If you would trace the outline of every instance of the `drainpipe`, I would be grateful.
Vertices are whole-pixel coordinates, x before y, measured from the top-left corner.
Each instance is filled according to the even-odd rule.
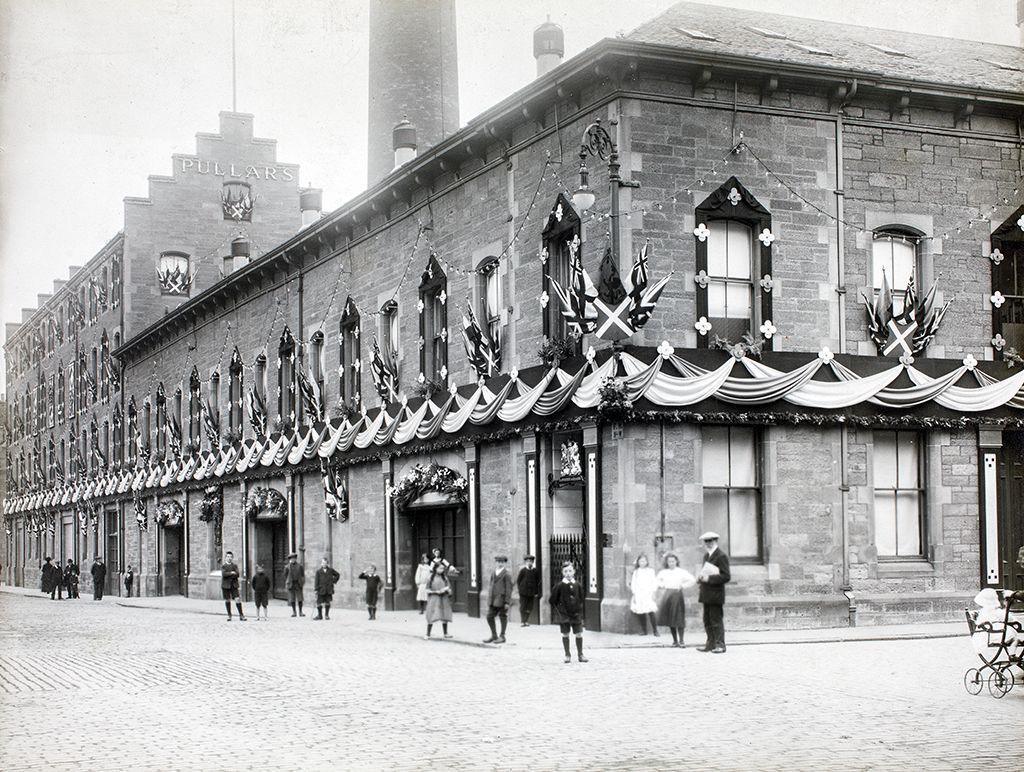
[[[837,110],[835,136],[836,160],[836,216],[837,258],[838,332],[839,340],[838,351],[842,354],[847,353],[845,315],[846,311],[845,256],[844,208],[843,119],[843,108],[856,93],[858,84],[855,79]],[[840,589],[848,601],[848,623],[850,627],[856,626],[857,609],[851,581],[848,506],[849,485],[847,460],[849,448],[849,429],[844,423],[840,428],[840,509],[841,525],[842,581]]]

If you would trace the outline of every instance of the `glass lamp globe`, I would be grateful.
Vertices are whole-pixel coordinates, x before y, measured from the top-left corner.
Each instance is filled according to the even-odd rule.
[[[588,186],[583,185],[574,192],[572,196],[573,204],[580,213],[590,210],[594,206],[596,198],[594,192]]]

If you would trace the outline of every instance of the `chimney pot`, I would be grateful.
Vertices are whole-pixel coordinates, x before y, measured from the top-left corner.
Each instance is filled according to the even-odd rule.
[[[548,20],[535,29],[533,37],[534,53],[537,63],[537,77],[541,77],[559,65],[564,55],[564,32],[560,26],[552,22]]]

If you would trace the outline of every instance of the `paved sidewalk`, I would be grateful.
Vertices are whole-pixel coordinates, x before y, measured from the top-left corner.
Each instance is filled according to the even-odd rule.
[[[754,631],[727,631],[728,645],[831,643],[861,641],[904,640],[959,637],[967,635],[966,621],[877,626],[807,629],[789,629]],[[379,608],[377,621],[368,620],[364,609],[332,608],[330,624],[383,632],[394,635],[421,638],[425,632],[425,624],[421,615],[414,611],[385,611]],[[109,596],[100,602],[135,609],[168,610],[223,617],[225,613],[223,601],[190,599],[179,596],[129,598]],[[669,646],[671,638],[666,629],[660,637],[587,631],[587,648],[592,649],[653,648]],[[545,649],[551,647],[552,637],[559,634],[552,625],[519,626],[517,610],[512,609],[507,634],[509,648]],[[451,642],[487,648],[494,645],[481,643],[489,635],[486,620],[456,613],[450,631],[454,637]],[[305,625],[315,614],[315,606],[306,605],[306,618],[291,619],[291,609],[282,601],[272,601],[269,610],[272,621]],[[33,589],[4,585],[0,591],[49,601],[48,597]],[[691,625],[687,634],[687,646],[703,644],[703,631]],[[242,605],[254,622],[255,608],[250,601]],[[93,603],[92,598],[83,595],[79,603]],[[440,625],[435,625],[434,637],[440,636]]]

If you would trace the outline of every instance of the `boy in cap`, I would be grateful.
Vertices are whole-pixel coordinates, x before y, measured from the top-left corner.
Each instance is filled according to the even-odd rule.
[[[717,653],[725,653],[724,624],[725,585],[731,580],[728,556],[718,546],[719,534],[709,530],[700,537],[705,549],[704,562],[698,576],[699,592],[699,600],[703,605],[703,618],[706,634],[706,645],[697,651]]]
[[[505,643],[508,618],[508,609],[512,599],[512,580],[506,568],[507,564],[507,556],[499,555],[494,557],[495,567],[490,577],[489,590],[489,606],[486,618],[490,629],[490,637],[484,640],[484,643]],[[501,630],[500,635],[496,632],[495,621],[496,616],[500,617],[501,623]]]
[[[536,599],[541,595],[541,579],[539,569],[535,567],[535,557],[527,554],[524,558],[524,564],[518,573],[516,584],[520,599],[521,627],[529,626],[529,620],[532,614]]]
[[[303,605],[304,567],[297,562],[297,552],[288,554],[288,563],[285,568],[284,574],[285,578],[285,587],[288,592],[289,601],[292,611],[292,617],[296,617],[296,604],[298,609],[298,616],[304,616]]]
[[[376,565],[370,564],[367,570],[359,574],[358,578],[366,581],[366,592],[365,597],[369,620],[375,620],[379,592],[384,582],[376,572]]]
[[[322,557],[320,568],[316,571],[314,586],[316,594],[317,614],[313,619],[314,621],[329,620],[329,612],[334,590],[334,586],[340,577],[339,572],[329,566],[328,557]]]

